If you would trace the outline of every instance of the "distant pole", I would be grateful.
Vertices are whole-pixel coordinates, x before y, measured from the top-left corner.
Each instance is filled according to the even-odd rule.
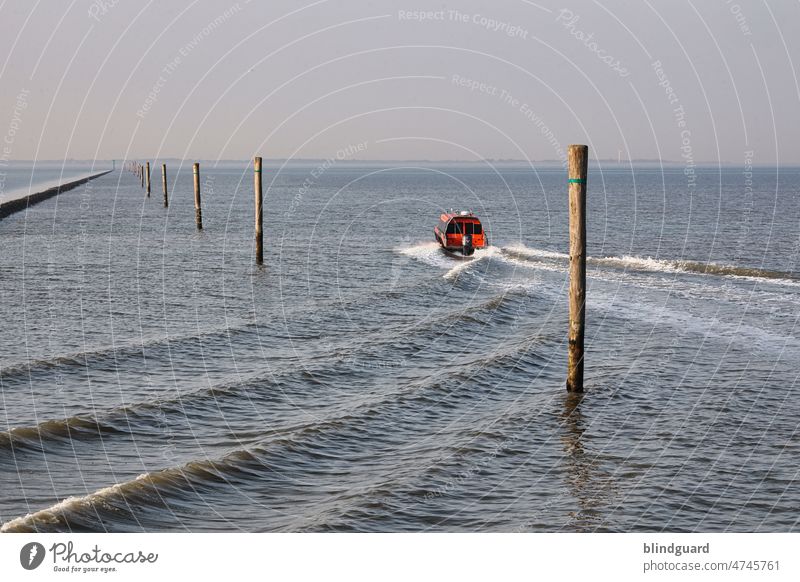
[[[151,192],[151,188],[150,167],[150,161],[146,162],[146,188],[147,196],[149,197]]]
[[[263,203],[262,192],[262,157],[254,157],[254,182],[255,204],[255,242],[256,264],[263,264],[263,249],[262,210]]]
[[[163,195],[164,207],[167,208],[168,206],[168,192],[167,183],[166,164],[161,164],[162,183]]]
[[[139,175],[140,177],[141,187],[144,188],[144,175],[141,164],[140,163]]]
[[[567,375],[567,391],[572,392],[583,392],[584,366],[584,342],[586,287],[586,189],[588,154],[588,147],[584,145],[570,145],[568,149],[570,259],[569,306],[568,366]]]
[[[193,168],[194,194],[194,198],[196,214],[196,225],[198,230],[203,230],[202,219],[201,201],[200,184],[200,167],[199,163],[194,163]]]

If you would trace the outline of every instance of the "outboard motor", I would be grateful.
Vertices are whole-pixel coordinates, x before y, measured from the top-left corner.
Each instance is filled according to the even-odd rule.
[[[474,249],[472,240],[472,236],[466,234],[462,236],[462,254],[465,256],[470,256],[474,253]]]

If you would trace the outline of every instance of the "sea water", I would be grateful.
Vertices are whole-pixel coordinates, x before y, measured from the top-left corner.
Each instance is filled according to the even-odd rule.
[[[548,166],[395,163],[265,166],[265,263],[254,265],[252,168],[202,166],[203,231],[194,228],[191,163],[169,168],[170,206],[164,209],[159,186],[147,199],[134,175],[117,171],[0,221],[0,293],[3,323],[0,346],[0,524],[7,531],[795,531],[800,514],[798,477],[800,258],[800,169],[754,168],[749,186],[740,168],[702,168],[690,186],[679,166],[594,167],[589,171],[586,393],[581,399],[565,394],[568,269],[567,185],[563,168]],[[444,256],[432,237],[440,213],[452,208],[473,210],[482,220],[491,244],[468,261]]]

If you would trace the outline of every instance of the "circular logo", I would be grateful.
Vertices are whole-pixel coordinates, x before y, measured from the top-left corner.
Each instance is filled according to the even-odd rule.
[[[33,570],[40,566],[45,557],[45,549],[43,545],[37,542],[30,542],[23,546],[20,552],[20,562],[23,568],[27,570]]]

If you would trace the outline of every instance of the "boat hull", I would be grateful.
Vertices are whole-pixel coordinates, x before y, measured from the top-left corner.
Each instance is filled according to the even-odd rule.
[[[463,257],[469,257],[473,255],[475,250],[478,249],[485,248],[485,243],[474,245],[470,244],[466,246],[462,244],[459,245],[447,244],[446,236],[440,232],[438,228],[434,228],[434,237],[441,247],[447,254]]]
[[[440,245],[440,248],[442,252],[446,257],[457,260],[471,260],[475,258],[474,253],[469,255],[463,254],[461,250],[450,250]]]

